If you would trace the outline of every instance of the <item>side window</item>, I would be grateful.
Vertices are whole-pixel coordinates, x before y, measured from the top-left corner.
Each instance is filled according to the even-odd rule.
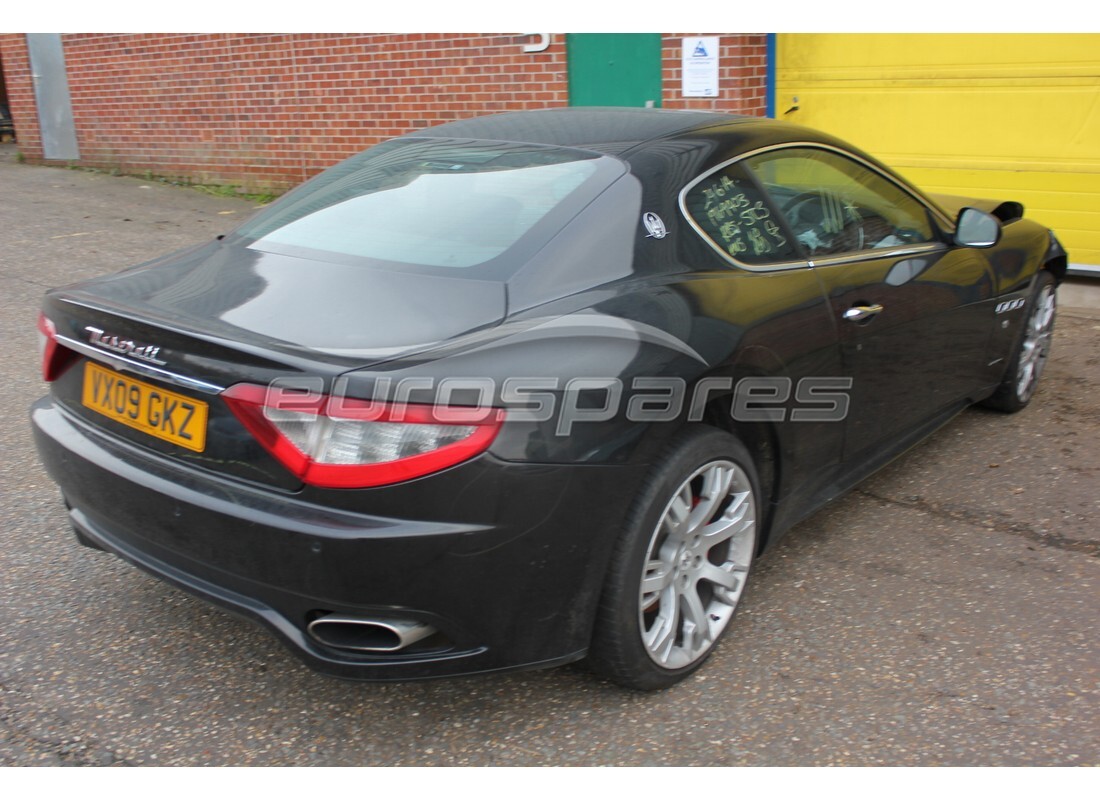
[[[766,153],[746,160],[748,167],[759,182],[764,186],[797,239],[811,257],[872,250],[933,241],[934,234],[926,209],[902,188],[869,168],[833,152],[811,148],[790,148]]]
[[[685,213],[712,246],[740,262],[750,265],[761,265],[796,260],[798,255],[795,245],[774,217],[775,213],[759,188],[745,173],[739,164],[732,164],[708,175],[689,188],[682,197]]]

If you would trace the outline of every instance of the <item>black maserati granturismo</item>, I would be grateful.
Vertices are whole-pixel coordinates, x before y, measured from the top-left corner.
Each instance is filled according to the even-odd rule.
[[[639,690],[669,686],[700,666],[732,623],[754,559],[797,523],[976,402],[1015,412],[1031,400],[1049,351],[1057,285],[1066,271],[1067,256],[1050,230],[1025,218],[1020,203],[926,195],[872,157],[828,135],[776,121],[707,113],[633,109],[556,109],[451,122],[382,143],[322,173],[217,240],[127,270],[47,292],[39,321],[47,394],[31,411],[39,453],[60,488],[78,539],[267,626],[313,668],[349,679],[400,680],[548,666],[584,659],[599,674]]]

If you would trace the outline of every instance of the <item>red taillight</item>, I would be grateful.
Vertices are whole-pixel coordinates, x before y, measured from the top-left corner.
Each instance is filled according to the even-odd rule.
[[[39,347],[41,359],[41,368],[43,379],[47,382],[51,382],[57,379],[76,359],[76,353],[60,345],[57,340],[56,326],[41,311],[38,318],[37,326],[39,333]]]
[[[359,488],[386,485],[424,476],[470,459],[490,447],[504,420],[504,411],[499,409],[437,409],[431,406],[381,403],[318,395],[289,403],[279,401],[279,394],[257,385],[237,384],[221,394],[231,411],[268,451],[308,485],[330,488]]]

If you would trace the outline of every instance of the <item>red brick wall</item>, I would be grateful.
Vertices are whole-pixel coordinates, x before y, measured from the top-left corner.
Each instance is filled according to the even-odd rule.
[[[766,114],[766,100],[767,34],[704,34],[679,33],[662,35],[663,81],[662,106],[666,108],[708,110],[759,116]],[[681,96],[681,47],[683,37],[720,36],[719,69],[719,96],[715,98],[686,98]]]
[[[567,105],[568,95],[565,36],[556,33],[548,50],[524,54],[522,45],[533,40],[514,34],[64,34],[63,41],[82,165],[202,183],[240,185],[252,190],[283,190],[343,158],[389,137],[448,120],[501,111]],[[703,108],[763,115],[765,35],[722,35],[722,96],[713,100],[680,98],[680,33],[664,35],[664,107]],[[0,34],[0,52],[21,151],[32,164],[43,159],[23,34]]]

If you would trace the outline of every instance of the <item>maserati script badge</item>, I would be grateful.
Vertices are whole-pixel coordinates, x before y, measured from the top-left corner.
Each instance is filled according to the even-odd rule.
[[[156,345],[138,343],[131,339],[107,333],[101,329],[90,326],[86,326],[85,330],[89,333],[89,340],[91,344],[132,358],[159,365],[164,365],[168,363],[156,357],[161,348]]]

